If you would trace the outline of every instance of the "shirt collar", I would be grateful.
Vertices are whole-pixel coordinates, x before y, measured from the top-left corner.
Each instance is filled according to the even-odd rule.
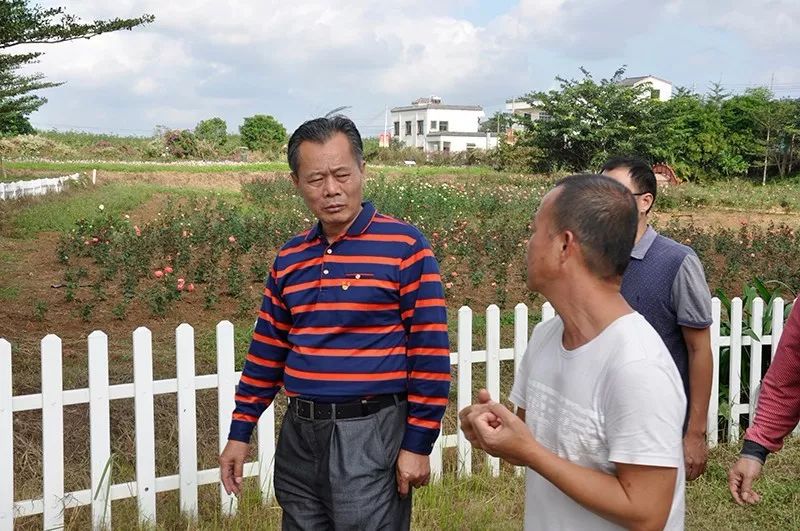
[[[631,257],[635,259],[642,260],[645,256],[657,236],[657,232],[652,227],[648,225],[647,229],[638,242],[634,246],[631,252]]]
[[[351,237],[363,234],[369,227],[377,212],[374,206],[370,201],[361,203],[362,209],[348,229],[346,235]],[[324,239],[324,232],[320,221],[317,221],[312,229],[310,230],[305,239],[306,243],[312,241],[316,238]]]

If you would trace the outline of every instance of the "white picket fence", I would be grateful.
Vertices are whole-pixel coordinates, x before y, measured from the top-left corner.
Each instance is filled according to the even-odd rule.
[[[71,175],[59,177],[34,179],[5,183],[0,183],[0,200],[15,199],[27,196],[34,196],[43,195],[53,192],[59,192],[63,191],[69,181],[78,181],[81,175],[77,173]]]
[[[234,326],[226,320],[217,324],[217,374],[195,375],[194,328],[184,323],[176,329],[176,378],[153,381],[152,333],[144,326],[133,333],[133,383],[109,385],[107,334],[97,330],[88,336],[89,388],[63,390],[61,338],[50,334],[41,341],[42,393],[12,396],[12,350],[9,342],[0,338],[0,531],[12,530],[15,518],[43,514],[43,529],[63,528],[66,509],[90,504],[94,529],[111,527],[111,501],[136,496],[140,523],[156,522],[156,492],[179,490],[180,510],[191,519],[198,514],[198,486],[219,482],[219,468],[198,470],[195,398],[197,390],[218,388],[219,449],[224,447],[234,404],[234,392],[240,373],[234,370]],[[458,310],[458,351],[451,353],[451,364],[457,366],[457,409],[469,406],[478,387],[485,386],[494,397],[500,396],[500,362],[513,360],[516,371],[529,339],[529,308],[521,303],[514,310],[513,347],[500,348],[500,310],[495,304],[487,307],[485,350],[473,350],[473,311],[467,306]],[[751,412],[757,391],[749,393],[750,403],[739,403],[742,347],[751,346],[751,367],[761,367],[762,347],[778,343],[782,331],[784,300],[774,300],[771,335],[761,335],[765,302],[755,299],[749,324],[759,340],[742,335],[742,301],[736,297],[732,302],[732,335],[720,337],[720,300],[713,299],[712,349],[715,369],[708,418],[709,444],[719,444],[718,421],[719,363],[721,347],[730,347],[730,420],[729,442],[738,440],[740,416]],[[15,500],[14,489],[13,413],[41,409],[42,421],[43,493],[40,499]],[[89,403],[91,485],[82,491],[64,492],[64,406]],[[131,399],[135,399],[135,481],[114,484],[110,469],[110,400]],[[154,395],[178,394],[179,470],[177,475],[155,477]],[[270,499],[276,434],[274,409],[269,407],[258,424],[257,460],[245,465],[244,476],[258,476],[263,499]],[[456,447],[459,476],[472,474],[472,448],[459,430],[439,437],[430,460],[434,477],[442,474],[442,449]],[[221,512],[231,515],[236,512],[237,500],[219,489]],[[485,362],[485,382],[473,382],[472,364]],[[500,460],[487,456],[487,465],[493,474],[500,474]],[[758,387],[762,375],[756,370],[750,377],[750,390]],[[547,303],[542,308],[542,320],[554,317],[553,308]]]

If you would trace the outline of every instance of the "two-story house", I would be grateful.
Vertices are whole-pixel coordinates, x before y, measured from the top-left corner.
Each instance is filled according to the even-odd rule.
[[[432,96],[413,101],[411,105],[391,109],[392,130],[393,136],[407,146],[417,148],[425,152],[441,151],[446,152],[457,152],[475,149],[491,149],[497,146],[497,134],[480,132],[479,127],[481,118],[486,117],[482,107],[477,105],[455,105],[443,104],[440,97]]]
[[[649,97],[663,101],[667,101],[671,99],[672,95],[673,86],[671,82],[651,75],[646,76],[630,77],[621,80],[618,84],[626,86],[637,87],[647,85],[649,89]]]

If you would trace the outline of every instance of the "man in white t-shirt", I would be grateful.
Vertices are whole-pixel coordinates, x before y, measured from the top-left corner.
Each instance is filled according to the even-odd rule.
[[[636,233],[638,212],[632,195],[624,186],[602,175],[584,175],[565,178],[544,198],[537,213],[527,251],[528,287],[546,296],[560,316],[536,326],[509,397],[518,408],[516,415],[494,401],[468,407],[460,413],[461,428],[473,444],[514,464],[527,466],[525,530],[677,529],[684,528],[684,464],[682,432],[686,403],[680,376],[661,338],[642,316],[632,310],[620,294],[620,279],[627,265]]]

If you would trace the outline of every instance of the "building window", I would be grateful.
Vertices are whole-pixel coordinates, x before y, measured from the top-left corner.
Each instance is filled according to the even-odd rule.
[[[419,135],[423,135],[424,133],[424,120],[418,120],[417,123],[417,134]]]
[[[443,152],[448,153],[450,152],[451,143],[449,142],[443,142]]]
[[[524,113],[524,117],[527,119],[531,119],[531,113],[526,113],[528,112]]]
[[[406,136],[410,136],[412,133],[412,122],[410,121],[405,121],[405,134]]]
[[[651,89],[650,93],[651,95],[651,99],[660,99],[660,90],[658,89]]]
[[[400,135],[400,123],[399,121],[395,121],[393,124],[394,128],[394,136],[399,137]]]
[[[467,143],[466,145],[466,149],[469,151],[476,149],[476,144],[474,143]]]
[[[551,115],[545,112],[540,112],[538,119],[538,120],[545,121],[550,119],[551,117]]]
[[[431,121],[430,124],[430,130],[436,130],[437,128],[437,121]]]
[[[449,128],[448,130],[449,125],[448,121],[440,121],[439,124],[439,131],[445,132],[449,130]]]

